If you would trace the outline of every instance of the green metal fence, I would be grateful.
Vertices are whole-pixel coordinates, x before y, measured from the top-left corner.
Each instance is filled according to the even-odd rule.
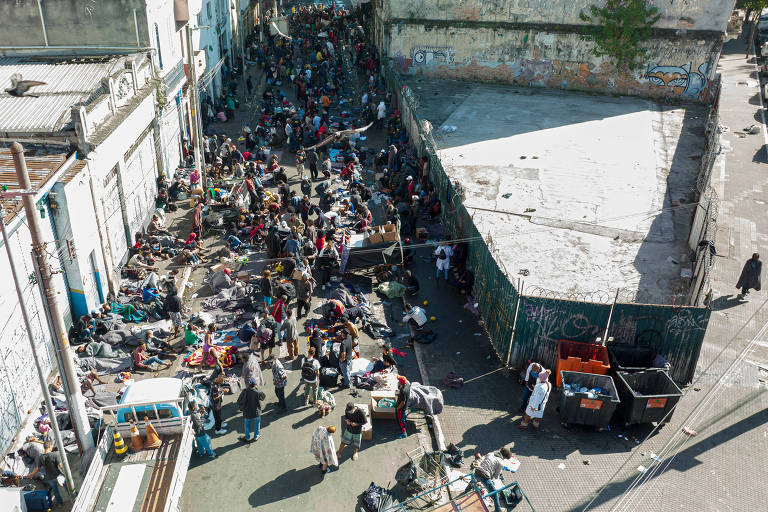
[[[710,313],[708,308],[625,303],[611,300],[602,303],[560,298],[521,295],[519,281],[517,287],[498,257],[491,236],[482,236],[464,205],[461,186],[451,182],[436,153],[434,139],[417,114],[418,97],[402,84],[391,60],[384,60],[383,73],[387,82],[397,96],[401,119],[418,154],[428,158],[431,179],[443,205],[441,219],[447,234],[454,240],[466,240],[469,246],[469,264],[475,273],[475,297],[484,320],[484,327],[501,362],[518,368],[532,358],[551,368],[555,368],[557,339],[591,342],[598,337],[613,336],[616,342],[652,346],[672,364],[671,376],[681,385],[692,381]]]

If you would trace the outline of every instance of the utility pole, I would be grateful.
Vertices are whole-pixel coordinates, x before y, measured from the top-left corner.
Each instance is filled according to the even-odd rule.
[[[57,448],[60,454],[65,476],[69,490],[74,492],[74,484],[70,467],[57,421],[53,416],[55,411],[45,377],[42,370],[38,357],[37,350],[33,337],[25,302],[23,296],[7,234],[4,219],[5,211],[0,208],[0,227],[8,258],[10,267],[16,290],[27,335],[38,376],[41,389],[43,393],[46,409],[49,415]]]
[[[240,41],[241,39],[241,75],[244,80],[246,77],[245,50],[245,21],[244,12],[238,10],[239,14]]]
[[[259,10],[259,39],[260,43],[264,43],[264,21],[263,4],[263,0],[259,0],[258,4]]]
[[[43,393],[46,408],[54,434],[55,441],[63,468],[69,491],[72,492],[75,490],[71,470],[57,421],[55,417],[55,411],[47,384],[45,376],[40,365],[26,306],[17,273],[5,226],[4,217],[6,212],[0,206],[0,227],[8,258],[12,276],[15,286],[17,295],[31,350],[33,360],[36,368],[41,389]]]
[[[192,38],[192,29],[189,21],[186,26],[187,50],[187,65],[189,72],[190,88],[190,108],[192,127],[190,132],[193,136],[195,166],[201,174],[204,194],[207,187],[207,174],[204,166],[202,162],[202,141],[200,123],[200,108],[196,69],[194,57]]]
[[[84,398],[81,392],[69,346],[66,329],[56,299],[54,290],[51,283],[52,275],[45,246],[41,234],[40,227],[32,195],[23,195],[22,200],[31,237],[33,250],[39,270],[46,301],[54,329],[55,347],[59,354],[61,363],[60,372],[70,391],[68,398],[68,406],[74,428],[84,460],[90,459],[94,446],[94,442],[86,411]],[[15,141],[10,148],[14,162],[18,183],[21,189],[26,190],[31,189],[31,184],[25,161],[23,145]]]

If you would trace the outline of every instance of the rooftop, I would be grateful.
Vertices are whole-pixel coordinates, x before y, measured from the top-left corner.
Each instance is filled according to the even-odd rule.
[[[173,399],[180,397],[183,383],[181,379],[171,378],[155,378],[132,383],[124,394],[120,402],[122,404],[126,404]]]
[[[111,57],[55,58],[51,57],[12,57],[0,58],[0,133],[54,133],[72,129],[70,112],[72,107],[81,104],[86,105],[96,97],[108,92],[102,85],[102,80],[120,70],[125,68],[126,57],[113,56]],[[28,93],[40,96],[13,97],[4,90],[11,87],[11,75],[19,73],[24,80],[42,81],[47,85],[34,86]]]
[[[63,149],[54,149],[33,146],[25,148],[25,159],[31,183],[33,189],[40,189],[46,185],[68,159],[68,153]],[[9,147],[0,147],[0,185],[6,185],[9,191],[20,189],[11,152]],[[0,203],[6,212],[4,220],[7,224],[23,209],[22,201],[14,199],[2,199]],[[75,161],[75,167],[81,161]]]
[[[598,96],[549,90],[406,78],[406,82],[418,97],[420,118],[431,121],[441,163],[453,182],[464,186],[466,207],[483,236],[490,235],[511,278],[523,274],[526,290],[537,287],[564,295],[597,294],[613,296],[618,288],[639,302],[668,303],[679,285],[680,272],[687,262],[687,239],[691,216],[706,112],[703,107],[666,106],[638,98]]]

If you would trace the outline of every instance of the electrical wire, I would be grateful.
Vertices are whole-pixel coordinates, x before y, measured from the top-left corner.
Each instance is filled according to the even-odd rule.
[[[741,326],[738,330],[723,347],[704,370],[700,374],[683,394],[681,400],[690,393],[716,363],[726,350],[728,350],[746,327],[768,303],[768,299],[765,299],[760,305]],[[584,507],[582,511],[587,511],[607,487],[610,482],[614,480],[632,459],[636,452],[630,454],[607,481],[597,491],[593,497]],[[638,446],[638,448],[643,446],[651,437],[655,435],[664,424],[671,416],[677,407],[677,404],[657,424]],[[681,424],[686,424],[691,418],[696,411],[695,408]],[[670,443],[669,441],[662,450],[663,453]],[[701,399],[706,400],[707,395]]]
[[[632,495],[633,489],[640,501],[657,483],[658,479],[652,482],[650,486],[643,489],[643,485],[658,474],[663,474],[684,446],[692,440],[691,436],[683,437],[683,442],[676,447],[674,454],[662,463],[661,461],[667,450],[679,438],[685,434],[679,429],[665,445],[654,464],[653,463],[649,469],[638,476],[632,486],[624,494],[617,507],[628,500],[628,505],[620,510],[627,510],[635,498]],[[766,322],[747,344],[727,368],[723,371],[718,380],[689,415],[682,424],[689,428],[693,426],[703,413],[707,410],[707,406],[721,394],[735,367],[741,363],[754,348],[755,344],[761,339],[768,330],[768,322]]]

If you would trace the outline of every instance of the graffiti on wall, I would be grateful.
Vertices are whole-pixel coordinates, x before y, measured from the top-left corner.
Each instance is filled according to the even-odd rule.
[[[454,64],[455,50],[453,47],[417,46],[416,46],[411,49],[411,60],[414,65],[447,64]]]
[[[522,83],[528,83],[545,82],[549,80],[554,71],[554,67],[552,61],[548,60],[542,60],[520,59],[513,62],[510,67],[512,71],[513,78]]]
[[[691,70],[692,64],[690,63],[685,66],[665,66],[654,64],[650,64],[647,69],[646,76],[649,83],[649,88],[654,87],[661,87],[669,90],[671,94],[685,98],[696,98],[703,92],[707,85],[709,72],[709,64],[705,63],[700,65],[697,72]]]

